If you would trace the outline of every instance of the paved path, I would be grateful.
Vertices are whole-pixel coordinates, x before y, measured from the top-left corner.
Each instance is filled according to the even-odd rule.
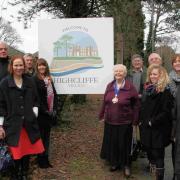
[[[173,169],[171,157],[171,147],[170,145],[167,149],[166,147],[166,151],[165,166],[165,180],[172,180],[173,173]]]
[[[135,162],[133,162],[133,170],[134,178],[140,180],[154,180],[155,178],[155,176],[150,175],[146,169],[148,162],[146,158],[137,158],[139,159]],[[172,162],[171,157],[171,146],[170,146],[166,148],[165,166],[165,176],[164,180],[172,180],[173,172]]]

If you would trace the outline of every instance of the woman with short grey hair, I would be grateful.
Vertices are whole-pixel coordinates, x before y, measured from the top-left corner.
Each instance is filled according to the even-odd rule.
[[[99,115],[99,119],[104,123],[104,135],[101,152],[100,157],[108,161],[111,166],[110,171],[115,171],[119,168],[124,168],[124,175],[129,178],[130,174],[130,155],[132,139],[133,126],[135,130],[135,128],[138,123],[139,105],[138,94],[135,88],[132,83],[125,79],[127,72],[126,66],[122,64],[116,64],[113,69],[114,76],[114,80],[108,84],[104,95],[104,99],[102,107]]]

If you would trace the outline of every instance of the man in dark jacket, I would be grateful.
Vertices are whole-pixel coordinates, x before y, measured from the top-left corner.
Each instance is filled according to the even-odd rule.
[[[0,42],[0,82],[8,73],[8,65],[9,63],[8,50],[7,44],[1,41]],[[8,176],[8,172],[4,172],[0,174],[4,175],[2,176]],[[0,118],[0,124],[2,124],[2,118]],[[0,128],[1,130],[1,126]]]
[[[1,41],[0,42],[0,82],[8,73],[8,65],[9,63],[8,50],[7,44]]]

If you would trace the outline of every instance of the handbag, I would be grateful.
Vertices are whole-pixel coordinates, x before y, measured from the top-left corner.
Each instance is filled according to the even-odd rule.
[[[130,157],[131,161],[136,161],[136,160],[138,157],[138,155],[140,151],[140,147],[138,141],[138,134],[139,136],[137,129],[136,129],[135,133],[134,131],[132,137],[131,148]]]
[[[131,156],[131,161],[136,161],[136,160],[138,157],[138,155],[140,151],[137,140],[133,139],[132,140],[131,149],[130,158]]]
[[[14,162],[10,153],[7,145],[4,140],[0,140],[0,171],[2,171],[6,170],[10,167],[14,165]]]

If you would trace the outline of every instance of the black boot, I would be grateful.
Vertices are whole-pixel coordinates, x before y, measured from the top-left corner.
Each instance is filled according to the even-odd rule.
[[[164,180],[164,168],[156,168],[156,180]]]
[[[44,169],[49,167],[46,157],[47,156],[41,155],[39,155],[38,158],[38,164],[40,168]]]
[[[20,160],[15,160],[14,163],[14,167],[12,169],[11,173],[10,180],[21,180],[21,171],[20,166],[21,168]]]
[[[22,158],[21,161],[21,170],[22,180],[27,180],[28,176],[29,164],[29,156],[26,156]]]
[[[49,156],[47,155],[45,155],[45,162],[49,167],[50,168],[54,167],[50,164],[49,160]]]

